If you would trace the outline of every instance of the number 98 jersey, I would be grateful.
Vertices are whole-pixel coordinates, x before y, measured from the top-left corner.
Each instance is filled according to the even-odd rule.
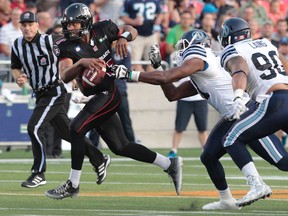
[[[288,84],[288,76],[285,76],[285,71],[282,63],[281,63],[277,49],[270,41],[265,38],[262,39],[241,41],[234,44],[228,46],[222,51],[221,56],[221,66],[225,68],[228,60],[232,58],[237,56],[241,56],[245,59],[247,63],[249,68],[247,82],[247,87],[246,91],[254,101],[258,95],[265,95],[272,85],[279,83],[283,83]]]

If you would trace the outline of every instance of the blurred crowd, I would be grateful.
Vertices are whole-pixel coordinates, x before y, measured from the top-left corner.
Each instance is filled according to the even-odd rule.
[[[174,47],[181,34],[178,34],[191,28],[199,28],[204,30],[209,33],[213,40],[213,50],[218,51],[222,48],[217,40],[219,27],[227,18],[235,16],[244,18],[249,24],[253,35],[253,39],[265,37],[272,41],[273,44],[279,48],[279,51],[287,57],[288,55],[287,10],[288,0],[248,0],[244,1],[238,0],[157,0],[148,0],[156,3],[161,10],[155,12],[153,19],[154,24],[151,34],[155,35],[152,41],[156,38],[160,46],[163,59],[170,63],[170,55],[174,52]],[[125,7],[127,0],[88,0],[84,1],[70,0],[60,1],[62,0],[0,0],[0,60],[9,60],[11,53],[11,45],[16,38],[22,35],[19,26],[19,17],[22,12],[28,10],[37,14],[41,33],[53,33],[55,28],[61,27],[61,18],[63,10],[69,5],[76,2],[81,2],[89,6],[94,14],[95,21],[108,18],[118,24],[127,23],[135,27],[144,26],[149,15],[142,17],[133,17]],[[133,59],[133,45],[132,48],[132,60],[145,60],[145,53],[137,59]],[[141,35],[140,31],[140,40],[144,40],[148,35]],[[137,50],[138,52],[135,56],[141,51]]]

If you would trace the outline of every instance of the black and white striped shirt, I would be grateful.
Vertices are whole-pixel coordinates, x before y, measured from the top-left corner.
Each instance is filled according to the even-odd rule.
[[[47,86],[51,85],[59,79],[58,61],[57,57],[53,54],[53,44],[56,39],[54,35],[41,34],[37,33],[33,40],[29,42],[25,40],[23,36],[18,38],[15,40],[12,48],[11,63],[11,69],[22,69],[29,79],[29,83],[33,90],[37,90]]]

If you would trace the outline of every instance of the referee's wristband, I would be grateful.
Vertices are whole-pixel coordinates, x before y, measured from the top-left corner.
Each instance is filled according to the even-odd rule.
[[[127,31],[123,33],[119,36],[119,38],[123,38],[127,40],[128,42],[131,41],[132,41],[132,34],[129,32]]]

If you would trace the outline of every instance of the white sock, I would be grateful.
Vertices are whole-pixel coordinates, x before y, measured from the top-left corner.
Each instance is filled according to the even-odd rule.
[[[174,151],[172,152],[177,153],[177,149],[176,148],[172,148],[171,151]]]
[[[158,153],[155,154],[157,154],[156,157],[155,161],[152,163],[160,167],[164,170],[167,170],[171,164],[171,162],[169,158],[162,155]]]
[[[252,162],[250,162],[243,167],[242,170],[243,174],[247,177],[246,178],[250,175],[257,176],[259,176],[259,174],[254,163],[255,162],[250,161]]]
[[[228,188],[224,190],[219,190],[218,193],[219,191],[220,200],[229,200],[234,199],[232,195],[229,186]]]
[[[72,183],[72,186],[75,188],[77,188],[79,185],[80,184],[81,170],[76,170],[71,168],[70,173],[69,179]]]

